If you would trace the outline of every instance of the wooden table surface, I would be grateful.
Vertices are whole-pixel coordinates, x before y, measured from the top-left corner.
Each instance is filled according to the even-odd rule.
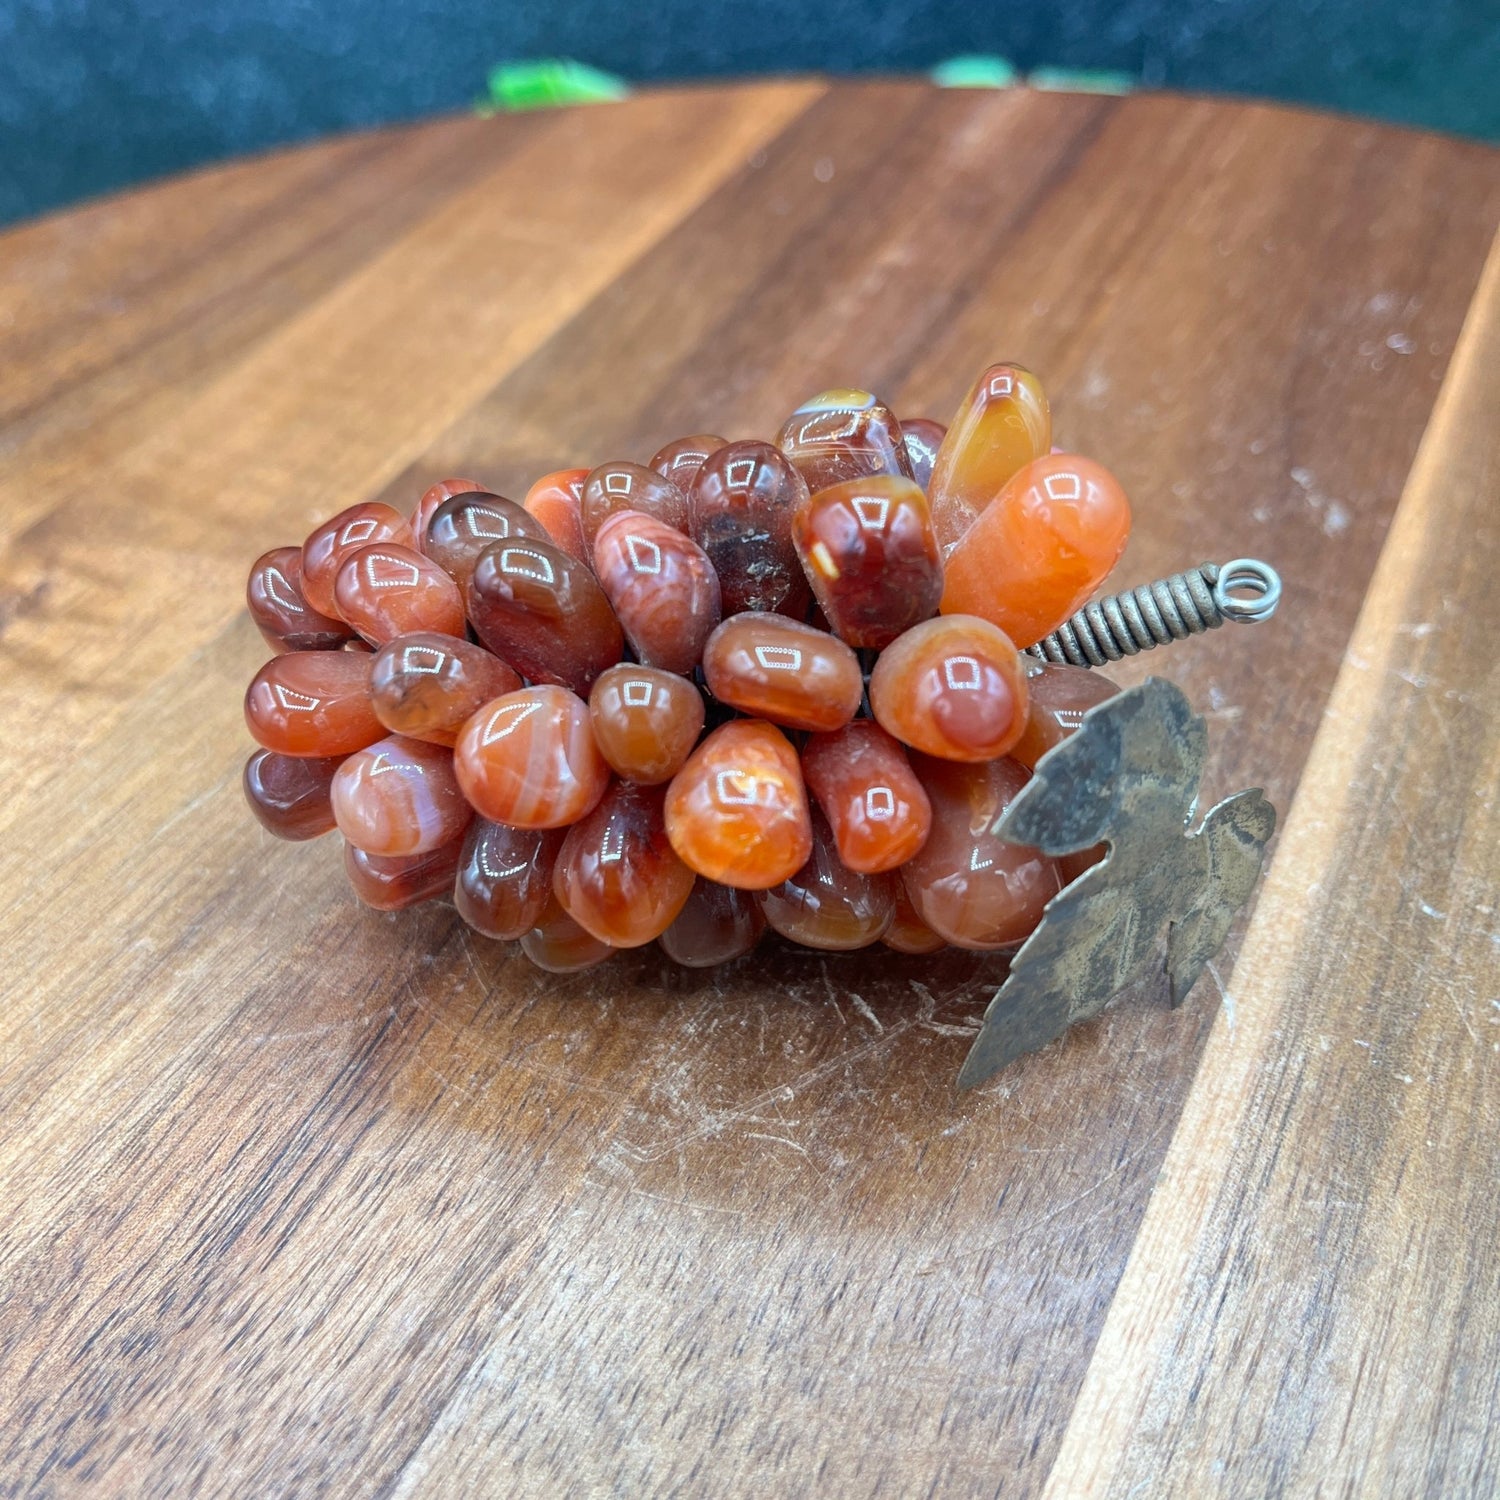
[[[1500,153],[1355,121],[1231,103],[793,82],[643,95],[619,106],[403,128],[225,166],[0,235],[0,924],[0,1493],[128,1495],[1492,1495],[1500,1490],[1497,1130],[1500,1114]],[[1271,625],[1221,632],[1152,661],[1210,718],[1209,795],[1264,783],[1284,818],[1254,914],[1180,1012],[1155,984],[969,1095],[953,1081],[995,976],[984,960],[792,956],[689,976],[647,951],[559,980],[466,933],[446,904],[385,918],[354,906],[330,843],[274,844],[241,803],[242,689],[264,654],[240,601],[248,561],[340,507],[461,471],[513,495],[546,468],[649,452],[679,431],[768,434],[803,396],[834,383],[874,386],[904,412],[947,417],[977,369],[1002,356],[1038,369],[1054,396],[1058,441],[1107,462],[1133,495],[1138,524],[1120,576],[1131,584],[1206,558],[1264,555],[1286,574],[1284,610]]]

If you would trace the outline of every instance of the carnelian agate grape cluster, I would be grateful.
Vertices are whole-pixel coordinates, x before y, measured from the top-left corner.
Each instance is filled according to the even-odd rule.
[[[1051,897],[1100,853],[1058,861],[996,837],[995,826],[1040,759],[1116,689],[1098,674],[1022,655],[1097,591],[1124,548],[1131,517],[1121,486],[1094,462],[1052,449],[1051,412],[1038,379],[1014,364],[983,371],[950,424],[898,417],[868,391],[828,390],[796,409],[773,442],[696,434],[667,443],[644,464],[626,458],[542,475],[519,504],[464,478],[432,485],[408,517],[385,503],[358,503],[253,564],[246,593],[250,615],[274,654],[246,692],[245,720],[260,747],[245,766],[244,794],[265,829],[291,841],[340,832],[349,882],[365,904],[389,911],[447,895],[476,933],[514,943],[540,968],[569,973],[654,940],[682,966],[714,966],[748,953],[767,929],[814,949],[1009,949],[1026,938]]]

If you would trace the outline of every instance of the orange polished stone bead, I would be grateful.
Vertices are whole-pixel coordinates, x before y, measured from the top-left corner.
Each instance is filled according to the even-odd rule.
[[[301,587],[301,548],[288,546],[274,549],[258,557],[249,574],[246,593],[248,611],[266,643],[275,652],[338,649],[356,633],[342,620],[316,612],[307,602]]]
[[[891,411],[870,392],[850,389],[834,389],[819,394],[799,407],[783,426],[777,444],[800,472],[812,493],[841,482],[882,474],[912,477],[899,424]]]
[[[536,925],[552,901],[552,874],[564,836],[563,830],[520,829],[476,817],[466,836],[454,887],[454,904],[466,924],[486,937],[508,941],[519,939]]]
[[[726,445],[728,440],[712,434],[697,434],[673,440],[662,447],[650,460],[649,467],[673,484],[685,499],[689,497],[699,472],[709,456]]]
[[[689,675],[699,663],[705,641],[720,619],[720,582],[707,556],[690,537],[643,513],[621,510],[607,517],[599,528],[594,546],[594,571],[637,659],[644,665]]]
[[[592,549],[600,527],[610,515],[627,510],[646,514],[683,533],[688,531],[687,500],[675,485],[650,468],[626,461],[616,461],[599,466],[590,472],[584,484],[581,501],[581,517],[584,540]]]
[[[943,592],[943,571],[925,497],[913,479],[887,475],[845,482],[819,491],[800,507],[794,519],[793,535],[797,551],[821,609],[840,638],[856,648],[882,649],[908,628],[936,614]]]
[[[568,830],[554,869],[553,892],[566,912],[597,939],[619,948],[637,947],[656,938],[674,921],[690,895],[695,876],[676,854],[667,836],[664,821],[665,789],[616,781],[592,811]]]
[[[1036,376],[1019,366],[1002,362],[983,371],[967,394],[936,455],[928,489],[936,529],[945,556],[1021,467],[1050,452],[1051,422],[1047,398]]]
[[[581,515],[581,505],[583,488],[590,471],[581,467],[551,472],[533,483],[525,498],[524,509],[542,523],[556,545],[587,565],[591,565],[591,549],[584,537]]]
[[[488,704],[465,725],[455,748],[455,770],[462,790],[476,811],[489,820],[530,828],[562,827],[577,821],[597,803],[609,784],[610,772],[594,741],[587,704],[570,692],[557,686],[536,686],[505,695]]]
[[[495,544],[481,555],[469,589],[469,619],[483,644],[533,682],[558,684],[585,695],[601,672],[621,659],[625,642],[620,627],[606,596],[587,566],[550,542],[530,541]]]
[[[372,703],[377,716],[390,732],[452,748],[465,722],[486,702],[522,687],[522,680],[510,666],[468,640],[435,633],[419,633],[390,640],[376,655],[371,680]]]
[[[245,696],[244,711],[249,732],[263,747],[283,754],[302,757],[345,756],[381,739],[387,733],[374,713],[370,698],[372,655],[343,651],[294,652],[273,658],[254,676]]]
[[[367,853],[390,857],[425,853],[461,838],[473,816],[455,777],[451,750],[394,734],[346,758],[333,780],[330,796],[337,825],[347,842]]]
[[[547,905],[534,927],[520,938],[520,949],[535,966],[547,972],[559,974],[574,973],[596,966],[611,957],[617,950],[600,941],[574,921],[553,897],[549,896]]]
[[[425,551],[456,583],[466,604],[478,559],[490,545],[511,540],[553,542],[543,523],[509,499],[484,492],[471,492],[452,497],[437,508],[428,524]]]
[[[294,842],[317,838],[336,826],[330,798],[332,780],[342,762],[342,757],[314,758],[285,756],[263,749],[250,757],[244,769],[242,783],[246,799],[259,822],[276,837]]]
[[[334,591],[337,574],[346,558],[363,547],[384,543],[413,547],[414,539],[406,519],[391,506],[373,501],[348,507],[311,532],[302,547],[302,592],[308,603],[323,615],[337,615]]]
[[[900,743],[870,719],[856,719],[836,732],[811,736],[801,754],[804,780],[832,828],[840,862],[850,870],[862,873],[879,873],[895,869],[919,852],[928,835],[931,821],[930,803]]]
[[[682,676],[650,667],[622,663],[603,672],[594,685],[589,700],[592,727],[601,754],[616,773],[631,781],[652,785],[668,781],[679,771],[699,739],[705,720],[705,706],[699,688]]]
[[[660,937],[660,945],[669,958],[680,965],[691,968],[711,967],[731,961],[750,952],[757,945],[766,923],[752,894],[699,877],[680,914]]]
[[[923,955],[935,952],[946,946],[945,940],[922,922],[907,893],[903,881],[899,881],[895,909],[891,923],[882,938],[882,942],[894,951],[910,955]]]
[[[339,614],[373,645],[380,646],[397,637],[424,631],[462,637],[466,628],[463,602],[458,586],[438,564],[411,548],[388,542],[363,548],[345,558],[335,582],[335,600]]]
[[[1075,455],[1051,454],[1022,467],[981,515],[947,558],[942,609],[945,614],[973,614],[992,621],[1023,648],[1034,644],[1069,618],[1098,588],[1123,553],[1130,530],[1130,506],[1118,482],[1101,466]]]
[[[1028,710],[1027,676],[1019,654],[1004,632],[986,621],[966,616],[943,616],[909,630],[882,653],[870,678],[870,704],[878,724],[904,743],[929,754],[960,761],[983,761],[1005,753],[1024,733]]]
[[[905,450],[913,477],[924,492],[928,490],[937,453],[946,435],[947,429],[942,423],[927,418],[903,418],[900,422]]]
[[[420,498],[410,518],[409,524],[418,550],[427,553],[425,540],[430,521],[436,509],[447,500],[457,495],[483,492],[484,487],[476,481],[462,478],[454,478],[437,482],[426,490]]]
[[[730,616],[710,635],[703,652],[703,669],[710,692],[722,703],[788,728],[828,731],[848,723],[860,706],[864,685],[857,657],[842,642],[824,632],[773,613],[749,612]]]
[[[760,895],[760,907],[769,925],[786,938],[809,948],[848,952],[877,942],[889,927],[894,913],[898,878],[890,874],[869,874],[850,871],[839,861],[831,828],[816,810],[812,816],[812,851],[806,863],[791,877]]]
[[[1008,752],[1011,758],[1033,771],[1041,756],[1076,732],[1088,710],[1118,694],[1119,687],[1098,672],[1069,665],[1028,662],[1029,715],[1025,731]]]
[[[452,888],[463,847],[461,839],[440,848],[419,854],[400,856],[373,855],[346,842],[344,849],[345,871],[356,896],[365,905],[381,911],[401,910],[447,895]]]
[[[780,612],[801,619],[805,614],[810,594],[792,537],[793,518],[809,496],[801,474],[777,448],[761,442],[738,442],[722,446],[701,465],[689,497],[689,519],[692,536],[706,553],[719,576],[725,616],[745,611]]]
[[[1057,865],[1037,850],[1003,840],[994,831],[1001,814],[1029,778],[1025,768],[1006,758],[968,765],[919,755],[914,764],[932,803],[933,826],[925,846],[900,872],[918,919],[952,945],[987,951],[1022,942],[1039,921],[1046,903],[1061,887]]]
[[[743,889],[764,889],[782,882],[803,866],[811,851],[810,813],[796,752],[779,729],[759,720],[742,719],[724,724],[707,736],[672,781],[666,800],[666,826],[672,846],[685,864],[706,878]]]

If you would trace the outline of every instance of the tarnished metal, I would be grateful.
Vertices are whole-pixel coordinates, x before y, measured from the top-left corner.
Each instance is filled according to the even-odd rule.
[[[960,1087],[978,1085],[1021,1054],[1041,1048],[1076,1022],[1092,1017],[1161,958],[1161,934],[1166,933],[1165,962],[1173,1007],[1180,1004],[1224,940],[1235,916],[1253,889],[1277,815],[1260,790],[1242,791],[1216,806],[1192,832],[1207,742],[1206,726],[1179,688],[1164,680],[1152,678],[1087,712],[1077,733],[1040,758],[1035,775],[1006,810],[998,828],[1002,836],[1057,856],[1109,844],[1108,855],[1051,900],[1041,922],[1015,957],[960,1073]]]

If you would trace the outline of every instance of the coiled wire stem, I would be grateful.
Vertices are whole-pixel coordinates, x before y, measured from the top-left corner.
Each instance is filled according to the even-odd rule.
[[[1271,617],[1280,601],[1281,581],[1275,570],[1257,559],[1239,559],[1220,565],[1210,563],[1088,604],[1054,632],[1026,650],[1041,661],[1085,667],[1101,666],[1220,626],[1227,620],[1244,624]]]

